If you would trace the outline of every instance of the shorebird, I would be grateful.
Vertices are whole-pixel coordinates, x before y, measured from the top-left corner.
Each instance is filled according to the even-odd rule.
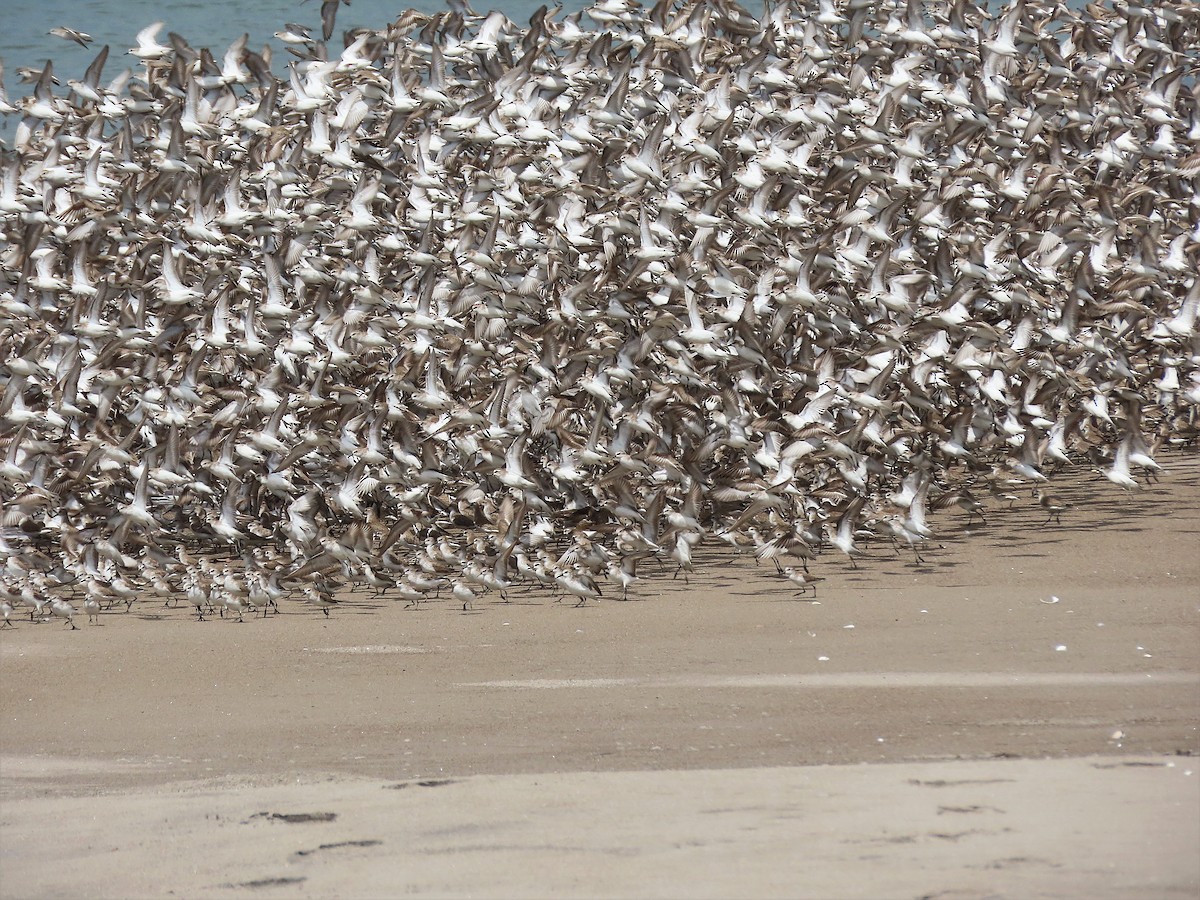
[[[336,608],[340,602],[325,588],[306,584],[302,589],[306,601],[320,609],[325,616],[329,617],[331,608]]]
[[[21,602],[30,609],[30,622],[36,622],[41,621],[44,608],[50,603],[50,599],[35,594],[31,588],[25,587],[20,591]]]
[[[194,608],[200,622],[204,622],[204,610],[206,606],[211,610],[212,606],[209,592],[192,572],[184,576],[184,595],[189,604]]]
[[[223,588],[216,588],[217,596],[221,609],[222,618],[226,611],[237,616],[238,623],[244,623],[243,614],[254,608],[245,597],[236,595]]]
[[[58,598],[53,598],[50,603],[52,615],[63,618],[72,630],[78,630],[77,626],[74,625],[73,618],[76,612],[73,606],[68,602]]]
[[[292,45],[304,45],[309,46],[314,43],[308,27],[292,23],[287,23],[282,30],[275,32],[274,36],[284,43]]]
[[[261,572],[247,572],[246,578],[247,594],[247,600],[253,607],[262,609],[264,619],[270,610],[274,610],[278,615],[279,609],[278,600],[282,598],[286,593],[278,583],[278,573],[274,573],[270,578],[264,577]]]
[[[830,544],[848,557],[853,567],[857,568],[855,557],[863,555],[863,551],[856,546],[854,533],[857,523],[857,518],[863,507],[865,502],[862,498],[857,498],[851,502],[837,523],[836,529],[828,527]]]
[[[398,599],[405,601],[406,606],[413,608],[418,608],[421,602],[427,598],[426,593],[413,588],[409,582],[401,581],[396,584],[392,590]]]
[[[323,40],[328,41],[332,35],[334,30],[337,11],[340,3],[344,3],[349,6],[350,0],[323,0],[320,12],[322,22],[323,36]]]
[[[544,9],[525,26],[460,5],[436,15],[413,12],[330,45],[340,1],[324,0],[321,33],[285,24],[288,65],[279,72],[242,37],[215,53],[150,24],[130,52],[147,64],[104,80],[105,47],[80,79],[58,85],[52,64],[17,72],[30,96],[0,95],[16,126],[0,158],[0,231],[6,235],[0,309],[10,348],[0,380],[0,579],[6,601],[39,616],[71,572],[97,606],[182,593],[201,621],[210,603],[268,610],[290,593],[328,612],[340,587],[363,584],[413,603],[448,586],[457,603],[522,584],[592,600],[610,580],[626,595],[643,565],[690,575],[710,538],[807,570],[827,540],[857,563],[862,541],[878,535],[918,549],[931,536],[925,508],[956,506],[985,523],[980,482],[1011,503],[1015,481],[1043,485],[1060,464],[1088,457],[1124,488],[1155,469],[1157,448],[1195,440],[1200,378],[1191,362],[1200,304],[1194,207],[1200,104],[1187,72],[1190,8],[1175,0],[1102,9],[1022,0],[994,15],[981,0],[935,5],[780,0],[758,20],[720,0],[701,0],[680,12],[616,0],[561,18]],[[1066,505],[1040,499],[1049,523]]]
[[[461,603],[464,612],[472,608],[475,600],[480,594],[468,584],[463,581],[456,581],[452,584],[451,593],[457,603]]]
[[[554,581],[563,592],[577,598],[576,606],[584,606],[589,599],[598,599],[602,598],[602,592],[592,576],[578,567],[573,567],[572,569],[556,576]]]
[[[77,43],[82,47],[86,47],[93,39],[91,35],[63,26],[59,26],[49,30],[49,34],[55,36]]]
[[[933,503],[933,508],[938,510],[947,508],[951,506],[957,506],[967,512],[968,516],[966,525],[970,526],[972,518],[978,516],[985,526],[987,522],[983,514],[984,505],[972,494],[970,490],[964,487],[959,489],[948,491],[938,497]]]
[[[1043,524],[1048,524],[1052,519],[1057,523],[1061,523],[1061,513],[1070,508],[1070,504],[1039,488],[1035,490],[1035,495],[1041,509],[1047,512],[1047,518]]]
[[[136,38],[138,46],[127,51],[143,60],[161,59],[173,51],[171,47],[157,43],[156,37],[166,23],[156,22],[144,28],[137,33]]]
[[[813,576],[802,570],[789,566],[779,566],[779,573],[799,589],[795,597],[800,598],[811,592],[811,598],[816,599],[816,585],[826,580],[825,578]]]

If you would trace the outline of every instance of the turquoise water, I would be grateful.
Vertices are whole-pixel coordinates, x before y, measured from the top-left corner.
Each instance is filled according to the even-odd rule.
[[[64,85],[67,79],[80,78],[102,45],[110,44],[110,56],[102,78],[106,82],[138,61],[123,52],[136,44],[135,33],[152,22],[162,21],[166,24],[158,39],[165,44],[168,30],[180,34],[194,47],[210,47],[218,61],[225,48],[243,33],[249,33],[249,48],[259,51],[267,43],[275,55],[272,68],[282,76],[288,61],[294,59],[273,36],[287,21],[309,26],[320,37],[320,0],[97,0],[0,0],[0,58],[4,64],[4,82],[11,99],[29,93],[33,86],[21,83],[16,70],[23,67],[41,68],[47,59],[53,59],[55,76]],[[340,32],[353,27],[381,28],[409,7],[431,12],[446,8],[439,0],[400,2],[396,0],[353,0],[352,5],[339,7],[337,29],[331,43],[340,47]],[[477,0],[471,5],[479,12],[498,9],[523,26],[542,2],[538,0]],[[88,49],[49,34],[48,29],[62,25],[91,35],[95,39]],[[564,0],[561,16],[589,5],[579,0]]]

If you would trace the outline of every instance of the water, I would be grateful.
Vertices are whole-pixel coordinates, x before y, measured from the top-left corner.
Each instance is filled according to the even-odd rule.
[[[165,44],[168,31],[180,33],[193,47],[208,47],[219,61],[225,48],[244,33],[249,33],[248,48],[258,51],[268,44],[274,54],[273,70],[283,78],[287,62],[294,59],[273,36],[287,21],[309,26],[318,38],[320,34],[320,0],[0,0],[0,59],[4,64],[4,82],[12,99],[30,93],[32,85],[20,82],[16,69],[26,67],[41,68],[48,58],[53,60],[55,75],[62,86],[70,78],[79,78],[104,44],[110,45],[110,56],[102,77],[106,83],[138,61],[124,52],[136,45],[135,34],[151,22],[162,21],[166,24],[158,39]],[[430,12],[446,9],[443,0],[352,0],[351,6],[340,6],[332,46],[340,46],[340,32],[353,27],[381,28],[409,8]],[[555,0],[473,0],[471,6],[481,13],[496,8],[523,27],[533,12],[544,3],[553,7]],[[91,35],[94,39],[87,49],[47,33],[51,27],[65,26]],[[564,8],[558,18],[591,5],[587,0],[556,0]],[[756,15],[762,9],[758,0],[743,0],[742,5]],[[15,124],[0,119],[0,136]],[[1067,0],[1068,7],[1081,8],[1087,0]],[[993,7],[1001,6],[1004,0],[990,0]]]
[[[167,31],[177,32],[194,47],[209,47],[219,61],[226,47],[244,33],[249,33],[248,47],[257,51],[267,43],[274,53],[273,70],[283,77],[288,61],[294,59],[273,36],[287,21],[309,26],[317,37],[321,36],[320,0],[102,0],[0,0],[0,58],[4,64],[4,81],[11,99],[30,93],[32,85],[22,83],[16,74],[19,67],[41,68],[48,58],[53,60],[55,76],[63,86],[67,79],[80,78],[103,44],[110,44],[110,56],[102,77],[104,84],[138,61],[124,52],[136,44],[135,34],[147,25],[160,20],[166,24],[158,39],[165,44]],[[439,0],[354,0],[350,6],[341,5],[331,46],[341,46],[340,32],[353,27],[380,28],[396,19],[403,10],[439,11],[447,7]],[[480,12],[496,8],[523,27],[544,0],[477,0],[471,5]],[[95,39],[88,49],[46,33],[59,25],[87,33]],[[563,0],[560,17],[589,5],[581,0]]]

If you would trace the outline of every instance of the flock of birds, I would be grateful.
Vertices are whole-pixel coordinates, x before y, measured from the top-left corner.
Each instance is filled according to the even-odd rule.
[[[1089,463],[1128,489],[1155,471],[1158,448],[1196,442],[1200,396],[1200,7],[1189,0],[1121,0],[1110,6],[1015,0],[995,11],[979,0],[781,0],[756,17],[732,0],[604,0],[579,15],[541,8],[526,26],[458,4],[440,14],[405,13],[383,29],[346,32],[341,50],[328,44],[338,3],[325,3],[325,40],[294,24],[278,34],[290,55],[283,78],[241,38],[219,59],[154,25],[139,34],[134,69],[105,80],[108,47],[64,91],[48,62],[26,98],[0,92],[0,112],[18,121],[0,161],[0,604],[74,621],[73,597],[89,613],[152,596],[237,615],[299,597],[329,613],[340,587],[359,583],[414,604],[442,590],[467,608],[481,594],[535,584],[581,602],[630,589],[648,561],[687,574],[700,541],[715,539],[770,560],[803,591],[813,585],[806,563],[828,547],[855,558],[869,535],[920,551],[931,510],[953,507],[982,518],[988,499],[1027,497],[1061,463]],[[1040,492],[1048,522],[1064,506]]]

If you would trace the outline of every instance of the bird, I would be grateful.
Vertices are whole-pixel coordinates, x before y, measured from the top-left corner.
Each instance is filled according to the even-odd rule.
[[[830,543],[848,557],[853,567],[858,568],[854,558],[863,555],[863,551],[856,545],[854,532],[857,524],[857,518],[866,502],[861,498],[856,498],[847,507],[838,521],[836,528],[828,527]]]
[[[986,525],[987,521],[983,513],[984,506],[967,487],[963,487],[956,490],[948,491],[939,496],[933,503],[933,508],[938,510],[945,509],[951,506],[957,506],[968,513],[967,526],[971,524],[972,518],[978,516],[982,524]]]
[[[30,96],[0,95],[16,126],[0,157],[6,356],[0,400],[0,597],[36,620],[77,581],[88,612],[159,596],[203,622],[210,609],[278,611],[289,597],[329,610],[363,586],[413,605],[448,588],[457,606],[523,586],[587,604],[668,569],[684,581],[713,563],[711,544],[803,571],[802,591],[819,582],[830,546],[862,565],[872,538],[921,553],[935,535],[927,511],[957,507],[986,525],[983,490],[1012,504],[1020,484],[1050,491],[1064,466],[1086,458],[1125,490],[1160,468],[1155,455],[1196,441],[1200,380],[1191,361],[1200,302],[1194,210],[1200,115],[1187,72],[1190,8],[1178,0],[1101,7],[1017,0],[997,15],[984,0],[938,5],[781,0],[757,18],[724,0],[703,0],[680,11],[616,0],[562,17],[545,7],[525,25],[459,3],[332,37],[342,0],[323,0],[320,31],[286,23],[277,33],[288,54],[254,53],[244,36],[217,53],[149,24],[129,52],[146,64],[105,79],[106,46],[79,79],[57,83],[53,62],[17,71]],[[1047,524],[1068,507],[1040,496]]]
[[[799,598],[804,596],[811,591],[811,598],[816,599],[816,585],[826,580],[825,578],[810,575],[801,569],[789,566],[779,566],[779,573],[799,589],[795,596]]]
[[[310,34],[310,29],[304,26],[293,23],[287,23],[282,30],[275,32],[274,36],[286,44],[313,44]]]
[[[58,598],[53,598],[50,603],[52,615],[63,618],[71,630],[78,630],[73,621],[75,610],[73,606],[65,600]]]
[[[306,601],[320,609],[326,618],[330,617],[330,608],[335,608],[341,603],[327,589],[310,585],[306,585],[303,590]]]
[[[245,597],[237,595],[221,587],[218,591],[218,597],[221,607],[221,613],[223,617],[226,611],[237,616],[237,622],[244,623],[243,614],[253,608]]]
[[[474,601],[479,596],[478,592],[469,585],[463,581],[455,581],[452,585],[451,593],[456,602],[460,603],[464,612],[473,607]]]
[[[333,34],[338,7],[342,2],[349,6],[350,0],[323,0],[320,12],[322,23],[322,28],[323,40],[328,41]]]
[[[1061,513],[1070,508],[1071,504],[1061,500],[1043,489],[1037,488],[1035,495],[1041,509],[1047,513],[1047,518],[1043,524],[1048,524],[1052,519],[1056,522],[1061,524]]]
[[[74,42],[85,48],[93,40],[92,36],[83,32],[63,26],[59,26],[49,30],[48,34]]]
[[[569,570],[556,576],[554,581],[564,593],[577,598],[576,606],[584,606],[589,599],[601,599],[602,591],[593,577],[578,566],[574,566]]]
[[[189,604],[195,609],[198,621],[204,622],[204,610],[206,606],[211,610],[211,603],[209,591],[194,573],[185,573],[184,579],[185,597]]]
[[[136,35],[137,47],[130,49],[129,53],[138,57],[143,60],[152,60],[161,59],[173,51],[171,47],[157,43],[156,38],[165,23],[160,21],[147,26],[140,30]]]
[[[21,591],[20,596],[22,603],[30,609],[30,622],[36,622],[41,621],[44,608],[51,603],[49,599],[34,593],[31,588],[26,587]]]

